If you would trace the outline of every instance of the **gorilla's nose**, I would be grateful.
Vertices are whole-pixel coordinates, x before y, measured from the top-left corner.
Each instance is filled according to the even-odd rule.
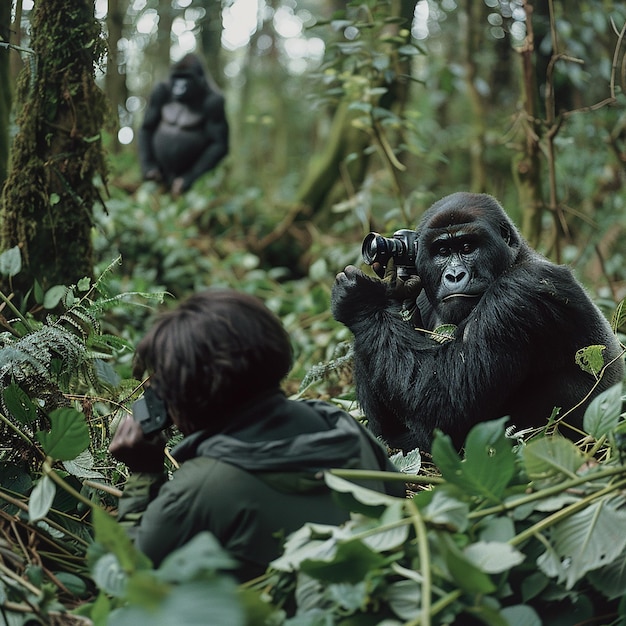
[[[450,285],[457,285],[462,284],[466,282],[468,277],[468,273],[462,268],[450,268],[445,274],[444,278],[446,282]]]

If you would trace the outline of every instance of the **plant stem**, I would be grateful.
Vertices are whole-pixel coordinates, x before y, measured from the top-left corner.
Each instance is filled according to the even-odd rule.
[[[30,324],[23,314],[15,307],[11,301],[11,299],[6,296],[0,290],[0,299],[6,304],[16,317],[18,317],[20,320],[26,327],[31,333],[33,329]]]
[[[443,478],[439,476],[426,476],[396,472],[350,469],[332,469],[328,471],[333,475],[350,480],[373,480],[394,481],[419,484],[432,485],[441,484],[445,482]]]
[[[515,509],[519,506],[543,499],[550,496],[555,495],[589,482],[620,475],[626,473],[626,467],[620,466],[596,472],[565,481],[556,485],[508,501],[501,504],[480,510],[474,511],[468,514],[468,519],[475,519]]]
[[[626,478],[611,485],[609,485],[597,492],[593,493],[545,518],[540,521],[509,540],[508,544],[517,545],[538,534],[543,530],[561,521],[571,515],[583,509],[595,500],[620,489],[626,485]]]
[[[431,622],[431,605],[432,581],[430,565],[430,555],[428,543],[426,526],[419,510],[413,500],[407,500],[406,503],[407,510],[411,517],[415,530],[417,539],[420,568],[422,579],[421,608],[421,614],[419,623],[423,626],[430,626]]]
[[[79,501],[91,509],[96,506],[93,502],[81,494],[59,476],[53,469],[51,464],[52,460],[50,457],[47,457],[42,466],[43,474],[47,476],[59,486]]]

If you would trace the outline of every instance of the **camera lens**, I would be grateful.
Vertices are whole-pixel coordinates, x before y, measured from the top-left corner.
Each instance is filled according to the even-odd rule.
[[[379,234],[371,231],[365,238],[362,244],[362,256],[365,263],[371,265],[375,262],[384,262],[388,257],[387,242],[386,238]]]

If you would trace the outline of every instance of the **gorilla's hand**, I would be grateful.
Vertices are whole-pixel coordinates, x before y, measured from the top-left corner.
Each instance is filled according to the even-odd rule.
[[[178,177],[173,180],[171,187],[171,194],[173,198],[179,197],[185,190],[185,182],[182,177]]]
[[[350,265],[337,275],[332,289],[331,300],[331,308],[334,318],[349,327],[355,322],[368,316],[375,310],[384,309],[387,301],[387,285],[381,280],[367,276],[355,266]]]
[[[388,287],[387,294],[390,298],[401,301],[411,301],[414,303],[422,289],[422,282],[419,276],[413,275],[406,279],[398,277],[396,265],[393,258],[390,258],[387,266],[383,269],[378,263],[374,264],[374,271],[381,277]]]
[[[154,168],[146,172],[144,176],[144,180],[152,180],[156,182],[161,182],[162,180],[162,175],[159,169]]]

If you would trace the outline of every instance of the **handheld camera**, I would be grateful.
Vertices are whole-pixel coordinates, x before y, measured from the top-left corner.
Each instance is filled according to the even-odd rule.
[[[140,424],[140,425],[145,436],[162,430],[172,423],[164,403],[150,387],[146,387],[143,396],[132,404],[132,415],[134,420]]]
[[[405,279],[416,274],[415,264],[417,255],[418,235],[416,231],[408,229],[402,229],[395,232],[390,239],[375,232],[370,232],[364,239],[362,245],[362,256],[365,263],[369,265],[379,263],[385,268],[390,258],[394,259],[398,277]]]

